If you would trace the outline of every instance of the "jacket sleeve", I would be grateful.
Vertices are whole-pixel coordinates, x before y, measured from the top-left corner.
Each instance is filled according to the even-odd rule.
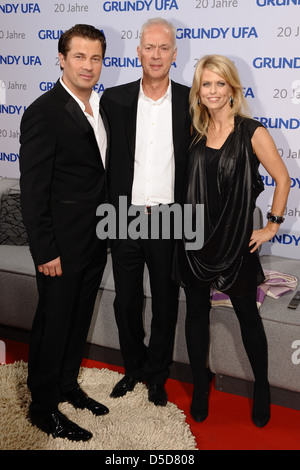
[[[31,105],[25,112],[21,121],[20,152],[20,176],[21,198],[22,216],[27,232],[30,247],[33,259],[37,265],[53,260],[59,256],[59,251],[56,244],[51,215],[50,198],[51,183],[53,175],[55,159],[55,151],[56,141],[55,134],[44,113],[40,111],[38,106]]]

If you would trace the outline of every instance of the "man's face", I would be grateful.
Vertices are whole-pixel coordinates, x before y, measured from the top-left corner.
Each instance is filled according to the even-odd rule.
[[[171,31],[165,25],[151,25],[145,30],[141,40],[140,46],[137,49],[138,57],[142,65],[144,76],[152,80],[163,80],[169,73],[170,68],[172,64],[176,59],[177,52]]]
[[[73,37],[70,42],[70,49],[65,56],[59,52],[59,58],[61,66],[63,70],[63,80],[66,85],[76,96],[91,91],[92,87],[96,85],[99,79],[102,67],[103,58],[101,41],[78,37]]]

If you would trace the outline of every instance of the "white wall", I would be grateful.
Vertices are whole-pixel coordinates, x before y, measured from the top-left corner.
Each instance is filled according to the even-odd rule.
[[[107,38],[108,47],[101,78],[97,88],[99,95],[107,87],[134,80],[141,76],[141,68],[136,56],[140,27],[144,21],[151,17],[162,16],[173,22],[177,28],[178,59],[172,67],[171,76],[176,81],[191,85],[196,61],[204,54],[219,53],[229,56],[237,66],[253,116],[262,121],[269,130],[289,171],[291,178],[291,190],[286,212],[286,220],[275,239],[264,245],[263,252],[300,259],[300,208],[299,204],[300,178],[300,0],[163,0],[99,1],[93,0],[63,1],[41,0],[37,3],[0,1],[0,176],[19,176],[19,122],[25,108],[38,96],[54,85],[60,74],[57,53],[57,43],[61,32],[77,23],[90,23],[103,30]],[[261,166],[261,173],[265,183],[265,190],[258,200],[258,204],[265,216],[270,206],[275,183]]]

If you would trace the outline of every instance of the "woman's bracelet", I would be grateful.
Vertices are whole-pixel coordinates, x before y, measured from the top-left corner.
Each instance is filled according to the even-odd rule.
[[[280,224],[284,222],[285,218],[282,216],[278,216],[270,212],[267,213],[267,218],[270,222]]]

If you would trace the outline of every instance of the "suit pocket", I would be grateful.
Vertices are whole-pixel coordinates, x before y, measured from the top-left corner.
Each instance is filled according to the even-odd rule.
[[[58,200],[57,202],[64,204],[78,204],[79,202],[80,201],[70,200]]]

